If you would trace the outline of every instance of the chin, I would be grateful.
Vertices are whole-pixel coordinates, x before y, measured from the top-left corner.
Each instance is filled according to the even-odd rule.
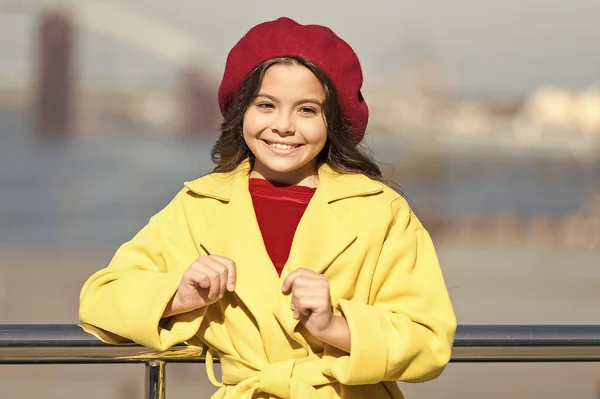
[[[270,170],[277,173],[291,173],[296,171],[304,166],[296,162],[282,161],[270,161],[263,164]]]

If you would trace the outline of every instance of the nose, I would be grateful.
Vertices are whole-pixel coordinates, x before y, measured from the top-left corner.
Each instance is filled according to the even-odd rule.
[[[284,136],[293,135],[295,131],[294,125],[292,119],[288,113],[284,112],[278,112],[274,117],[272,128],[272,131],[277,134]]]

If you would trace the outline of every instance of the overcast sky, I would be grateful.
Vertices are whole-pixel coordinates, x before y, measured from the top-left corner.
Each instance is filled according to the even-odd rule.
[[[525,92],[541,85],[554,83],[571,88],[581,88],[600,80],[600,0],[507,0],[499,1],[477,0],[374,0],[362,1],[322,0],[250,2],[246,1],[152,0],[117,0],[119,4],[158,20],[165,26],[188,34],[196,40],[211,70],[221,71],[228,50],[254,24],[284,15],[305,23],[327,24],[356,49],[365,67],[367,81],[370,74],[398,69],[404,64],[414,43],[420,43],[435,53],[444,63],[453,77],[453,85],[462,90],[514,92]],[[93,32],[82,32],[79,37],[80,57],[84,78],[117,75],[128,79],[154,77],[159,78],[171,72],[171,68],[145,52]],[[0,75],[22,70],[25,75],[31,66],[34,19],[31,15],[3,14],[0,10]]]

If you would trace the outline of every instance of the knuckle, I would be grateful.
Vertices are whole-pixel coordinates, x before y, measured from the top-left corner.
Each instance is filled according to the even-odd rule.
[[[205,264],[208,258],[210,257],[206,256],[199,256],[194,262],[194,263],[199,264]]]
[[[201,269],[202,265],[203,264],[199,261],[197,260],[193,262],[192,263],[189,267],[188,270],[190,269],[193,270],[197,270]]]
[[[214,278],[218,276],[219,274],[217,270],[211,267],[210,267],[204,272],[212,278]]]
[[[228,272],[228,268],[224,265],[223,264],[219,264],[218,267],[219,272],[222,274],[224,274]]]
[[[309,300],[305,297],[299,299],[299,303],[301,308],[307,308],[309,304]]]
[[[198,271],[194,269],[189,269],[184,272],[183,277],[185,279],[194,280],[198,278]]]

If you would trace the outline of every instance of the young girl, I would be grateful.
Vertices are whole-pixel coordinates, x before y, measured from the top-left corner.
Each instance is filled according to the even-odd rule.
[[[357,148],[366,128],[369,110],[361,94],[362,76],[359,60],[349,45],[327,28],[315,25],[301,25],[285,17],[255,26],[230,50],[219,92],[219,104],[224,117],[220,137],[211,153],[217,166],[213,173],[188,183],[132,240],[120,247],[108,267],[92,275],[81,291],[80,318],[85,329],[112,343],[130,340],[161,351],[181,342],[207,347],[207,371],[212,382],[221,387],[213,398],[403,398],[395,381],[422,382],[438,377],[450,358],[456,324],[455,316],[430,237],[401,195],[385,185],[379,168]],[[212,371],[212,360],[216,355],[222,363],[223,382],[217,382]]]

